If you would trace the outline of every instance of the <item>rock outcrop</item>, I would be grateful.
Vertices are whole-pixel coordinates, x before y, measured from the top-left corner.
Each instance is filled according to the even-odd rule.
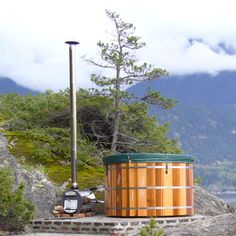
[[[207,219],[201,220],[186,224],[182,224],[174,228],[169,228],[165,229],[166,235],[177,235],[175,236],[184,235],[236,235],[236,213],[234,208],[219,198],[208,192],[199,186],[195,186],[195,198],[194,202],[195,206],[195,214],[209,216]],[[25,170],[10,153],[8,150],[8,142],[4,135],[0,133],[0,167],[8,167],[12,168],[14,173],[16,187],[22,180],[25,184],[26,190],[25,196],[30,200],[31,200],[36,207],[36,218],[46,218],[50,217],[55,203],[56,196],[56,192],[54,187],[43,174],[37,171],[33,171]]]
[[[207,218],[205,219],[194,221],[190,223],[180,224],[175,227],[171,228],[165,228],[165,235],[172,236],[184,236],[186,235],[191,236],[195,236],[199,235],[204,236],[231,236],[236,235],[236,215],[234,207],[226,203],[221,199],[210,193],[204,189],[196,185],[194,188],[194,198],[195,214],[207,216]]]
[[[43,174],[38,171],[31,171],[23,169],[22,167],[16,160],[8,151],[8,143],[6,138],[0,132],[0,167],[10,167],[13,171],[15,179],[15,184],[16,186],[23,181],[25,184],[25,194],[27,198],[35,205],[36,209],[36,218],[45,218],[50,217],[52,212],[55,201],[56,195],[55,187],[51,184]]]
[[[195,184],[194,191],[194,198],[195,214],[210,216],[214,216],[224,214],[235,212],[235,211],[234,207],[226,203],[221,199],[210,193],[204,189],[196,185]]]
[[[227,214],[219,215],[202,220],[198,220],[190,223],[184,224],[176,228],[171,228],[165,229],[165,235],[172,236],[198,236],[196,235],[203,236],[232,236],[236,235],[236,213],[229,213],[231,214]]]

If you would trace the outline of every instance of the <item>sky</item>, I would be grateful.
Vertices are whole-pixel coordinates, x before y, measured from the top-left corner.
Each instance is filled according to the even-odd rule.
[[[133,23],[136,27],[136,35],[141,37],[142,41],[146,42],[146,46],[136,54],[141,63],[146,62],[169,71],[170,75],[179,74],[189,74],[199,72],[206,72],[214,75],[223,70],[236,70],[236,0],[230,0],[145,0],[85,0],[0,0],[1,9],[0,16],[0,76],[9,77],[21,85],[42,91],[49,89],[56,91],[69,87],[68,54],[68,47],[64,42],[68,40],[75,40],[81,42],[76,48],[76,76],[78,88],[87,88],[93,86],[90,80],[90,73],[104,73],[99,69],[86,63],[81,57],[85,55],[90,58],[99,59],[99,50],[96,44],[99,40],[109,42],[109,32],[112,32],[112,25],[105,13],[105,9],[118,12],[125,22]]]

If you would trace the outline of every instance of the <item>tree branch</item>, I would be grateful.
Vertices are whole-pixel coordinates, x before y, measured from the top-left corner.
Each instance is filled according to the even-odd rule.
[[[84,57],[82,57],[85,61],[93,65],[97,66],[101,68],[111,69],[115,69],[117,67],[110,65],[106,64],[102,64],[93,60],[91,57],[91,59],[87,59]]]

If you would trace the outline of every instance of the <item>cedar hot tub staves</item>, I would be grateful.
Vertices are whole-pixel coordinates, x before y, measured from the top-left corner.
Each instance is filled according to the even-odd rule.
[[[193,157],[189,155],[149,153],[125,153],[109,156],[104,158],[104,163],[106,167],[106,179],[105,202],[105,211],[107,216],[136,217],[175,216],[194,215],[193,200]]]

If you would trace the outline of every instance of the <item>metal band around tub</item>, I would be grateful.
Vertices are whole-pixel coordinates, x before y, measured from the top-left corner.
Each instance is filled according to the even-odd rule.
[[[143,187],[107,187],[104,189],[109,190],[128,190],[143,189],[191,189],[194,187],[192,186],[145,186]]]
[[[120,208],[106,207],[106,209],[113,210],[168,210],[183,209],[191,209],[194,207],[192,206],[166,206],[164,207],[130,207],[126,208],[124,207]]]
[[[142,168],[151,169],[166,169],[166,166],[135,166],[119,167],[114,167],[116,168],[108,166],[107,168],[110,170],[128,169],[144,169]],[[193,169],[193,166],[174,166],[168,165],[168,168],[171,169]]]

